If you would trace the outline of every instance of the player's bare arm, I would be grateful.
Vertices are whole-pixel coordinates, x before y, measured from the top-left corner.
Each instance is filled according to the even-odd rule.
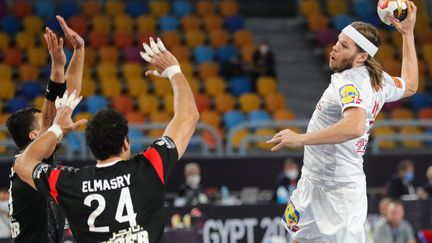
[[[179,64],[177,60],[163,45],[162,41],[158,38],[157,43],[150,37],[150,46],[146,44],[143,45],[146,52],[141,52],[141,56],[147,61],[155,66],[156,70],[149,70],[146,72],[146,76],[152,75],[161,76],[169,78],[173,90],[174,98],[174,116],[168,125],[164,133],[164,136],[168,136],[173,140],[177,147],[179,158],[183,155],[192,136],[195,130],[196,125],[199,119],[199,114],[194,97],[193,93],[187,80],[180,70]]]
[[[400,22],[394,19],[391,19],[393,26],[401,33],[403,41],[402,56],[402,63],[401,76],[406,82],[406,89],[403,97],[407,97],[411,96],[417,92],[418,86],[418,63],[415,45],[414,34],[414,28],[416,20],[416,16],[417,8],[413,2],[409,0],[408,5],[408,14],[406,19]]]
[[[77,98],[74,92],[69,96],[67,90],[62,98],[58,98],[55,103],[57,108],[56,113],[52,126],[45,132],[31,143],[29,145],[24,151],[16,160],[14,164],[14,169],[15,171],[21,179],[35,189],[36,189],[32,178],[32,174],[35,167],[45,158],[49,157],[54,151],[57,144],[62,137],[72,131],[77,129],[81,125],[85,124],[87,121],[83,119],[73,123],[71,116],[74,109],[83,97]]]
[[[272,143],[277,144],[270,150],[277,151],[284,147],[291,147],[289,148],[301,147],[305,145],[330,144],[335,144],[344,142],[361,136],[364,134],[365,130],[366,113],[364,109],[356,107],[348,108],[344,111],[343,119],[331,126],[314,132],[302,134],[296,133],[289,129],[283,130],[276,134],[272,139],[267,141],[267,143]]]

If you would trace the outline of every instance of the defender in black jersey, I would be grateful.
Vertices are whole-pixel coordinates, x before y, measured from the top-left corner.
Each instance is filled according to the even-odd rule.
[[[155,66],[156,70],[147,71],[146,75],[152,74],[169,78],[174,94],[174,115],[161,138],[157,139],[148,149],[130,159],[130,146],[127,135],[128,131],[127,121],[121,114],[111,109],[103,109],[97,112],[86,127],[86,141],[97,161],[96,165],[79,169],[70,167],[56,167],[40,162],[43,157],[51,153],[62,135],[75,129],[84,121],[72,122],[71,117],[73,109],[66,106],[58,109],[53,126],[39,138],[30,144],[21,156],[17,158],[14,168],[21,179],[37,190],[53,198],[64,209],[75,239],[79,242],[125,242],[156,243],[165,242],[163,217],[165,184],[169,173],[177,161],[184,153],[197,124],[199,116],[193,94],[185,77],[181,72],[176,58],[166,50],[159,39],[157,45],[151,38],[150,45],[144,44],[145,52],[140,55]]]
[[[47,130],[52,124],[56,110],[53,102],[57,96],[62,96],[66,88],[79,91],[81,87],[84,57],[84,40],[68,27],[62,17],[58,16],[58,19],[67,39],[74,47],[74,53],[65,76],[64,69],[66,59],[63,49],[63,39],[57,39],[55,34],[47,27],[44,35],[52,61],[51,75],[50,80],[47,86],[46,97],[42,110],[42,112],[35,108],[25,108],[16,112],[9,117],[7,123],[8,130],[17,146],[22,151],[27,147],[30,142]],[[65,222],[64,214],[52,199],[37,191],[21,180],[11,167],[10,179],[9,198],[10,223],[13,242],[35,243],[44,242],[62,242]],[[49,158],[42,161],[54,165],[58,164],[53,155]],[[65,77],[67,81],[65,85]]]

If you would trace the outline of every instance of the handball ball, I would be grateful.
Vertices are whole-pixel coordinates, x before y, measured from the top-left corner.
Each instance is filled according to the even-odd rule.
[[[379,16],[382,21],[383,22],[388,25],[391,25],[390,17],[389,19],[387,16],[388,15],[398,20],[399,22],[404,20],[407,16],[407,0],[379,0],[378,4],[377,5],[377,11]]]

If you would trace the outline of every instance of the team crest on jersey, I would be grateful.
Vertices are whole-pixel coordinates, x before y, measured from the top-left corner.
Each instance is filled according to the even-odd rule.
[[[299,230],[299,228],[297,225],[300,219],[300,215],[299,211],[295,208],[294,204],[290,201],[286,209],[282,218],[282,222],[283,226],[292,231],[295,232]]]
[[[347,104],[358,104],[362,103],[362,99],[360,97],[360,93],[356,87],[352,84],[347,84],[340,88],[339,93],[342,104],[346,105]]]
[[[45,173],[48,171],[49,165],[47,164],[41,163],[43,164],[41,164],[34,170],[33,174],[33,178],[41,179],[40,178],[40,176],[42,172]]]

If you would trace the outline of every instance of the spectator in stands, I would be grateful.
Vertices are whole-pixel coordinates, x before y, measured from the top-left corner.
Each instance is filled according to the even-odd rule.
[[[388,205],[387,212],[387,220],[382,222],[378,225],[376,225],[374,238],[376,243],[415,243],[415,239],[412,227],[408,222],[404,220],[404,211],[403,204],[399,201],[393,201]]]
[[[418,192],[419,198],[422,199],[427,199],[432,197],[432,166],[429,166],[428,170],[427,168],[426,176],[428,180],[420,189]]]
[[[9,216],[8,203],[9,195],[7,191],[5,190],[0,190],[0,239],[7,239],[11,237],[11,233],[9,221]]]
[[[253,56],[254,71],[253,76],[254,80],[260,76],[269,76],[276,77],[274,55],[267,42],[263,40],[259,45],[257,50],[254,51]]]
[[[388,206],[391,202],[393,200],[389,199],[391,198],[385,197],[381,199],[379,203],[379,216],[375,222],[373,226],[375,228],[376,226],[381,224],[387,220],[387,212]]]
[[[185,176],[185,183],[180,186],[179,192],[179,196],[185,198],[185,205],[191,205],[204,204],[208,202],[207,196],[205,195],[204,190],[200,183],[201,183],[201,172],[200,167],[196,162],[191,162],[186,165],[184,170]]]
[[[276,180],[273,197],[274,201],[280,204],[286,204],[289,198],[292,193],[297,187],[297,183],[300,175],[299,166],[297,162],[290,158],[289,158],[284,161],[283,173],[279,174]]]
[[[398,173],[392,176],[388,183],[387,188],[387,196],[393,199],[400,199],[404,195],[409,195],[416,196],[415,188],[412,183],[414,179],[414,163],[410,160],[406,159],[399,162],[398,167]]]

